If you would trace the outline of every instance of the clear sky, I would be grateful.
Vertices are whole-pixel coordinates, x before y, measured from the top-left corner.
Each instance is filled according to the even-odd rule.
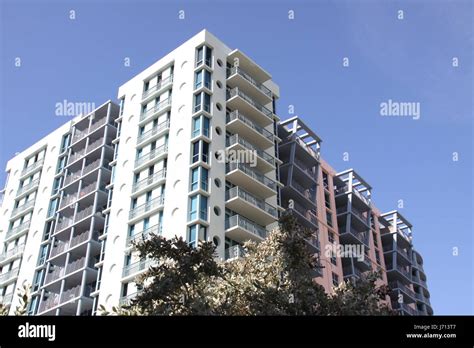
[[[55,104],[64,100],[100,104],[109,99],[115,100],[119,86],[205,27],[232,48],[239,48],[271,73],[282,94],[276,108],[281,119],[289,118],[288,105],[294,105],[296,114],[302,117],[323,140],[322,155],[337,171],[353,167],[373,188],[373,199],[381,211],[396,209],[399,200],[403,200],[402,214],[414,225],[414,243],[423,256],[435,314],[473,314],[473,173],[472,169],[473,95],[473,9],[471,1],[199,1],[178,2],[141,1],[1,1],[0,167],[18,151],[22,151],[69,119],[55,116]],[[380,104],[389,101],[420,103],[421,118],[380,116]],[[69,10],[76,10],[76,20],[69,19]],[[124,67],[124,57],[130,57],[131,67]],[[185,20],[178,19],[179,10],[185,10]],[[21,67],[15,67],[15,57],[21,57]],[[343,57],[349,58],[349,67],[343,67]],[[5,173],[0,173],[0,187],[4,183]],[[294,10],[294,20],[287,18],[290,10]],[[342,160],[344,152],[349,153],[349,161]],[[458,59],[458,67],[453,67],[453,57]],[[458,161],[453,161],[453,152],[458,153]],[[458,256],[453,256],[453,248],[458,248]]]

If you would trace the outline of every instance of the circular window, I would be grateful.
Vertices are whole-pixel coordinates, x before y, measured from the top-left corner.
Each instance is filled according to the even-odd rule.
[[[222,83],[220,81],[216,81],[216,83],[217,87],[221,89],[222,87]]]
[[[222,109],[222,107],[220,103],[218,103],[217,102],[216,107],[220,112]]]
[[[215,128],[217,135],[221,135],[222,133],[222,131],[220,127],[216,127],[216,130]]]
[[[223,64],[222,60],[218,59],[217,58],[217,63],[220,68],[221,66],[222,68]]]
[[[218,207],[216,206],[213,208],[215,215],[220,216],[221,213],[221,209]]]
[[[214,179],[214,182],[217,187],[221,187],[221,183],[220,179],[216,179],[218,178]]]
[[[216,159],[216,160],[220,161],[222,158],[222,154],[218,151],[216,151],[214,155]]]
[[[213,242],[215,246],[219,246],[220,242],[220,239],[216,236],[213,237]]]

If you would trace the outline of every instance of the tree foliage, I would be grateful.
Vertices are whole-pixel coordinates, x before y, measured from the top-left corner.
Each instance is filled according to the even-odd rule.
[[[380,301],[386,298],[387,289],[376,287],[376,281],[381,275],[375,272],[355,284],[348,282],[337,287],[332,295],[326,294],[323,287],[316,283],[311,274],[317,266],[313,256],[309,251],[306,241],[312,233],[301,227],[290,213],[281,216],[279,229],[274,230],[261,243],[249,242],[244,244],[245,256],[225,262],[216,261],[215,246],[210,242],[204,242],[197,248],[190,247],[182,238],[166,239],[155,234],[148,239],[135,245],[141,258],[146,258],[153,261],[153,265],[137,279],[137,283],[144,288],[128,306],[114,307],[110,313],[102,305],[100,309],[104,315],[352,315],[386,315],[392,312]]]

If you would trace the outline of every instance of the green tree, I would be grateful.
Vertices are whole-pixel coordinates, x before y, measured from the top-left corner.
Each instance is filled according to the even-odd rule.
[[[381,301],[386,297],[387,289],[376,287],[376,281],[381,275],[377,273],[371,273],[365,278],[356,283],[343,283],[329,296],[311,276],[317,266],[313,255],[309,251],[306,240],[310,238],[311,232],[299,225],[294,217],[288,213],[281,217],[278,229],[271,232],[266,239],[259,243],[249,242],[244,244],[245,256],[226,262],[216,261],[215,246],[209,242],[202,243],[198,248],[193,248],[180,238],[166,239],[160,236],[154,235],[142,242],[135,245],[141,258],[146,258],[153,261],[153,265],[136,281],[144,288],[128,306],[114,307],[110,313],[101,307],[102,314],[129,315],[384,315],[392,313]]]

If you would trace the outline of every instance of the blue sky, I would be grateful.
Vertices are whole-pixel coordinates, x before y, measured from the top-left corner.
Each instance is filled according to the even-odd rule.
[[[353,166],[373,188],[373,199],[382,212],[395,209],[400,198],[404,200],[404,208],[399,210],[414,224],[414,243],[424,257],[434,314],[473,314],[473,183],[472,160],[473,104],[472,48],[473,42],[472,3],[468,1],[247,1],[220,2],[216,1],[161,2],[156,1],[1,1],[0,166],[4,167],[7,160],[64,123],[68,118],[55,116],[55,104],[64,100],[100,104],[109,99],[115,100],[119,86],[205,27],[232,48],[240,48],[272,74],[275,82],[280,85],[281,97],[277,105],[278,114],[283,119],[288,117],[288,105],[294,105],[296,113],[303,118],[323,140],[322,153],[338,172]],[[381,117],[379,104],[388,100],[420,103],[421,116],[418,121],[407,117]],[[131,57],[131,67],[123,67],[124,57]],[[178,20],[178,10],[185,10],[185,20]],[[295,20],[288,20],[288,10],[295,10]],[[14,67],[15,57],[21,57],[22,67]],[[71,9],[76,11],[76,20],[70,20],[68,16]],[[397,19],[397,10],[404,10],[404,20]],[[459,247],[459,256],[452,256],[452,247]],[[452,67],[453,56],[459,59],[459,67]],[[349,67],[343,67],[343,57],[349,57]],[[343,152],[349,152],[350,161],[343,161]],[[453,161],[453,152],[459,153],[459,161]],[[2,187],[6,176],[2,171],[0,181]]]

